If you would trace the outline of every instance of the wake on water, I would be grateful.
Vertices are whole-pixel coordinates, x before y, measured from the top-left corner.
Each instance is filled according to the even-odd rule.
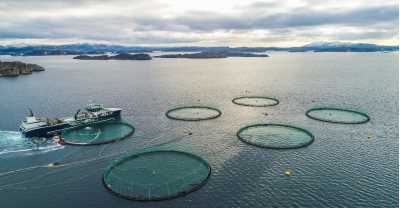
[[[20,132],[14,131],[0,131],[0,156],[8,156],[27,155],[38,154],[65,148],[61,145],[57,144],[52,141],[47,141],[42,144],[38,145],[34,143],[29,139],[23,136]]]
[[[112,160],[122,155],[129,154],[156,149],[178,142],[191,135],[191,129],[183,127],[175,128],[166,127],[155,135],[145,138],[139,130],[136,135],[131,137],[138,139],[119,143],[114,143],[114,145],[107,145],[97,148],[64,148],[70,151],[52,160],[47,163],[31,164],[27,167],[14,168],[0,172],[0,191],[15,190],[20,190],[43,189],[61,185],[66,186],[103,171],[107,164]],[[15,157],[15,155],[29,155],[38,154],[60,149],[65,147],[49,141],[43,144],[38,140],[40,144],[38,149],[36,144],[30,139],[23,137],[19,132],[11,131],[0,131],[0,159],[6,155],[10,157]],[[76,174],[77,172],[88,173],[83,175]],[[165,132],[171,132],[166,135]]]

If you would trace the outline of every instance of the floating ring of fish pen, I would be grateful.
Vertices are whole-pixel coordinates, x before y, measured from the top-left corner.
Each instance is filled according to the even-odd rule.
[[[65,144],[72,145],[79,145],[83,146],[92,145],[99,145],[112,143],[120,141],[129,137],[135,132],[135,128],[131,124],[124,122],[118,122],[112,121],[114,122],[105,122],[75,127],[65,130],[61,131],[61,135]],[[109,128],[112,126],[116,126],[116,124],[119,128],[123,127],[120,132],[114,132],[118,129]],[[95,129],[96,132],[87,132]]]
[[[367,123],[370,119],[370,118],[367,114],[357,111],[346,109],[323,107],[321,108],[315,108],[311,109],[306,112],[306,116],[312,119],[325,122],[343,124],[360,124]]]
[[[165,114],[169,119],[185,121],[196,121],[209,120],[217,118],[222,115],[221,111],[215,108],[204,106],[184,106],[186,107],[181,107],[175,108],[168,110]],[[202,113],[207,113],[211,115],[202,116],[200,114]],[[178,113],[182,114],[184,115],[178,115],[180,114]],[[186,113],[187,115],[184,114]]]
[[[243,97],[238,97],[233,99],[232,102],[235,104],[244,106],[255,107],[263,107],[274,106],[279,104],[279,100],[275,98],[270,97],[258,96],[241,96]]]
[[[246,126],[240,129],[237,133],[237,137],[242,141],[249,144],[260,147],[274,149],[291,149],[304,147],[310,145],[314,140],[314,135],[310,132],[304,129],[294,126],[282,124],[274,124],[257,124]]]
[[[198,156],[186,152],[167,150],[159,150],[139,153],[120,158],[115,161],[108,167],[103,175],[103,184],[107,190],[122,198],[138,201],[158,201],[171,199],[186,195],[199,189],[206,183],[211,173],[211,168],[207,161]]]

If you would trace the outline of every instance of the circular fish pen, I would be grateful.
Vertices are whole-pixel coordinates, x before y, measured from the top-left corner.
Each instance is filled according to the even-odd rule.
[[[107,189],[118,196],[131,200],[142,201],[157,201],[175,198],[192,192],[198,189],[205,184],[211,173],[211,168],[207,162],[200,157],[186,152],[163,150],[157,151],[145,152],[124,157],[113,163],[106,171],[103,176],[103,184]]]
[[[61,131],[61,136],[65,144],[74,145],[95,145],[106,144],[116,142],[124,139],[130,136],[134,133],[135,129],[132,125],[124,122],[117,122],[113,121],[111,122],[104,122],[92,124],[85,125],[74,127]]]
[[[256,124],[243,127],[237,133],[237,137],[242,141],[249,144],[256,146],[265,148],[278,149],[291,149],[304,147],[310,145],[314,140],[313,134],[306,130],[298,127],[288,125],[280,124]]]
[[[217,118],[222,115],[221,111],[215,108],[204,106],[188,106],[184,107],[180,107],[168,110],[165,115],[170,119],[176,120],[187,121],[197,121],[208,120]]]
[[[360,112],[352,110],[345,109],[333,108],[323,107],[325,108],[315,108],[311,109],[306,112],[306,116],[312,119],[325,122],[343,124],[360,124],[367,123],[370,119],[370,118],[367,114]]]
[[[279,104],[279,100],[275,98],[270,97],[256,96],[245,96],[241,97],[238,97],[233,99],[232,102],[235,104],[244,106],[255,107],[263,107],[274,106]]]

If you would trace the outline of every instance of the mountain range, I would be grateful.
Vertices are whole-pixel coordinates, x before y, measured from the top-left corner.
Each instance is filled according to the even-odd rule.
[[[206,52],[217,53],[221,52],[226,53],[262,53],[272,51],[304,52],[366,52],[389,51],[398,51],[399,47],[395,46],[380,45],[363,43],[331,42],[315,42],[298,47],[203,47],[195,46],[173,47],[154,47],[132,46],[118,45],[96,44],[90,44],[86,43],[78,44],[52,45],[0,45],[0,55],[29,56],[52,55],[72,55],[91,54],[114,53],[146,53],[158,51],[163,52]]]

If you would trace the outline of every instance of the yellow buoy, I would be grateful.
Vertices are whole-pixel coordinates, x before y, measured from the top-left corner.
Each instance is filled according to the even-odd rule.
[[[368,133],[368,139],[372,139],[374,135],[372,133]]]
[[[60,164],[56,162],[57,163],[49,163],[47,166],[47,167],[52,168],[56,167]]]
[[[292,171],[289,169],[288,169],[284,171],[284,175],[287,176],[291,176],[292,175]]]

